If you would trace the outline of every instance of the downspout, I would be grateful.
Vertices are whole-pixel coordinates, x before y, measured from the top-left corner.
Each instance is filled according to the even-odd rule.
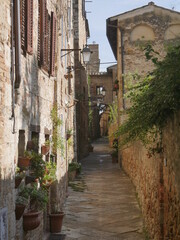
[[[15,35],[15,50],[16,70],[16,74],[15,87],[16,89],[19,88],[21,80],[21,37],[20,20],[20,0],[16,0],[15,9],[15,30],[16,28]]]
[[[14,13],[13,0],[11,0],[11,83],[12,91],[11,95],[12,99],[12,109],[11,120],[12,118],[14,122],[13,123],[13,132],[12,132],[14,135],[15,131],[15,117],[14,106],[15,102],[14,97]]]
[[[125,92],[124,83],[124,48],[123,35],[123,31],[120,27],[121,37],[121,62],[122,76],[122,89],[123,97],[122,95],[123,99],[123,109],[125,109],[125,103],[124,96]]]

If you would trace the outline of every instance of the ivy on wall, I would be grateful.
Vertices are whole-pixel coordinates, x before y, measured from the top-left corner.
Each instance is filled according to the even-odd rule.
[[[136,140],[140,140],[147,146],[152,143],[156,142],[156,146],[148,148],[152,153],[159,152],[163,151],[161,144],[161,134],[164,127],[168,119],[172,117],[180,108],[180,45],[178,46],[169,48],[166,56],[163,60],[159,61],[158,58],[158,53],[154,51],[150,44],[146,48],[146,53],[145,53],[147,60],[151,60],[155,64],[155,69],[151,72],[142,80],[137,83],[131,88],[129,90],[127,94],[126,94],[132,104],[130,108],[125,112],[128,116],[127,120],[118,128],[117,134],[120,138],[120,145],[121,147],[127,144]]]

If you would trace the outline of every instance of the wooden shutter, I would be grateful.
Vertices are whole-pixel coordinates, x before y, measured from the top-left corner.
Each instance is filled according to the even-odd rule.
[[[27,40],[26,38],[27,42],[27,52],[30,54],[34,53],[33,52],[33,0],[26,0],[27,2]]]
[[[39,41],[40,47],[39,45],[40,51],[40,64],[41,66],[45,66],[46,64],[46,44],[47,22],[47,1],[45,0],[40,0],[39,5],[39,36]]]
[[[25,44],[26,40],[26,17],[25,19],[26,15],[26,2],[25,0],[21,0],[21,14],[20,18],[21,26],[21,47],[23,50],[25,54],[26,48],[26,42]]]
[[[57,19],[56,21],[55,13],[53,12],[51,12],[51,46],[50,61],[50,75],[54,76],[55,74],[55,57],[56,41],[56,25]]]

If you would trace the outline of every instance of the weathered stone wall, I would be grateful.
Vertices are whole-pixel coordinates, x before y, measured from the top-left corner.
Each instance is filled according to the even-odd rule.
[[[61,58],[61,49],[66,47],[73,48],[73,33],[69,26],[67,8],[71,7],[71,26],[72,24],[72,1],[70,6],[66,1],[47,0],[47,5],[48,13],[54,12],[57,16],[56,67],[56,77],[50,77],[48,73],[38,66],[38,62],[37,58],[38,52],[38,0],[33,1],[33,55],[21,55],[21,82],[20,86],[15,92],[15,117],[11,119],[12,113],[12,87],[11,82],[12,78],[11,71],[11,9],[10,0],[4,0],[0,2],[0,7],[2,11],[0,18],[0,24],[1,28],[0,35],[0,75],[1,79],[0,88],[0,99],[1,103],[0,108],[0,201],[0,218],[2,210],[6,207],[7,219],[8,239],[32,239],[36,240],[44,239],[43,234],[45,228],[43,220],[43,215],[41,215],[41,225],[33,231],[27,233],[23,232],[22,223],[22,218],[18,221],[15,220],[15,201],[18,190],[14,189],[15,169],[18,164],[18,154],[19,130],[23,130],[25,134],[25,145],[21,147],[22,151],[26,150],[27,141],[32,139],[32,132],[35,131],[39,134],[39,153],[41,150],[41,146],[45,141],[45,133],[51,138],[53,131],[52,126],[51,111],[55,103],[58,108],[58,117],[62,119],[62,124],[59,130],[63,140],[64,148],[64,154],[58,149],[57,158],[57,182],[55,194],[51,196],[58,207],[62,208],[66,196],[67,180],[67,169],[68,161],[74,159],[74,139],[72,136],[72,144],[68,146],[66,142],[66,131],[73,128],[75,119],[74,116],[74,77],[71,78],[71,95],[68,91],[68,82],[64,76],[67,72],[67,66],[73,59],[73,54],[65,58]],[[61,15],[64,20],[64,25],[63,30],[61,27]]]
[[[163,143],[165,147],[164,154],[154,156],[150,156],[145,148],[138,141],[122,151],[122,165],[132,180],[136,187],[143,214],[145,219],[145,224],[152,240],[161,239],[179,239],[179,189],[179,181],[178,172],[179,166],[178,162],[179,158],[179,115],[172,120],[170,120],[163,134]],[[149,41],[151,42],[155,51],[159,52],[160,56],[164,56],[165,52],[164,47],[170,43],[174,43],[179,41],[180,18],[180,14],[157,7],[150,4],[150,6],[127,13],[123,15],[120,15],[118,25],[123,31],[121,32],[123,41],[119,38],[118,47],[120,67],[123,60],[124,65],[124,69],[118,68],[119,76],[122,80],[122,73],[125,75],[124,80],[126,84],[126,75],[130,73],[137,73],[142,76],[146,75],[154,67],[152,63],[146,61],[143,49]],[[121,81],[120,86],[119,99],[120,109],[123,110],[122,92]],[[129,102],[125,99],[125,108],[130,107]],[[176,25],[176,33],[169,30]],[[120,122],[125,121],[121,116]],[[121,54],[123,48],[123,54]]]
[[[163,140],[164,152],[161,156],[157,155],[153,157],[149,157],[147,150],[140,143],[136,143],[122,152],[122,163],[123,167],[131,178],[136,187],[143,214],[145,218],[146,225],[152,239],[179,239],[179,227],[180,223],[179,216],[180,205],[179,198],[180,197],[179,190],[180,185],[179,174],[179,162],[180,156],[179,139],[180,137],[179,132],[179,114],[174,116],[173,120],[169,120],[167,125],[163,133]]]
[[[180,216],[179,218],[180,210],[180,177],[179,173],[180,169],[180,161],[179,163],[180,157],[180,112],[175,114],[173,119],[168,121],[167,125],[163,133],[163,143],[164,147],[163,162],[163,173],[164,187],[163,191],[164,199],[164,233],[165,239],[180,239]]]
[[[15,141],[15,137],[12,132],[13,132],[13,119],[11,119],[12,112],[11,111],[11,77],[10,73],[11,61],[11,19],[10,14],[11,10],[10,5],[10,0],[0,2],[1,15],[0,16],[0,29],[1,27],[0,36],[0,133],[1,131],[0,138],[0,218],[2,218],[2,209],[6,207],[7,219],[7,226],[6,223],[1,231],[5,230],[8,235],[8,239],[14,239],[15,235],[15,216],[14,212],[15,204],[14,175],[14,162],[15,150],[14,145]]]
[[[74,71],[75,75],[75,97],[78,101],[76,107],[76,120],[77,142],[77,156],[78,160],[88,155],[88,132],[84,131],[84,129],[88,129],[88,78],[86,70],[86,66],[84,65],[83,60],[81,53],[81,51],[75,51],[75,67]],[[83,0],[77,0],[73,1],[73,19],[74,41],[74,48],[76,49],[80,49],[82,50],[85,46],[87,42],[87,24],[86,26],[87,21],[85,13],[83,13],[82,8],[82,4]]]

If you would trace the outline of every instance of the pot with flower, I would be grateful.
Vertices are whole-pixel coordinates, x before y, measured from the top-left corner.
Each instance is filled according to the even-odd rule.
[[[40,217],[41,215],[42,210],[45,209],[46,205],[48,201],[48,194],[46,190],[42,188],[38,188],[37,184],[34,184],[34,185],[28,188],[29,200],[29,207],[27,212],[23,214],[23,227],[24,231],[28,231],[32,230],[36,228],[40,225],[41,219]]]
[[[45,145],[44,143],[41,147],[41,154],[43,155],[47,155],[49,153],[50,147],[50,142],[48,139],[45,143]]]
[[[33,182],[35,181],[40,183],[41,185],[42,183],[44,174],[45,174],[46,163],[45,162],[42,158],[42,155],[38,153],[32,152],[31,164],[30,169],[30,176],[33,180]]]
[[[31,162],[31,156],[32,158],[31,153],[30,151],[25,151],[24,154],[24,156],[22,156],[18,157],[18,167],[21,169],[28,168],[29,167]]]
[[[68,175],[69,181],[73,181],[77,174],[80,174],[81,170],[81,163],[76,162],[72,162],[70,163],[69,164],[68,171]]]
[[[46,162],[45,166],[45,170],[44,175],[42,181],[42,186],[47,187],[45,188],[49,188],[52,183],[56,180],[56,164],[51,161],[50,162]]]
[[[54,209],[50,215],[49,213],[50,225],[50,232],[53,233],[60,233],[62,228],[63,219],[65,215],[63,211],[56,206],[55,205]]]
[[[16,199],[16,205],[15,210],[16,220],[19,220],[22,216],[24,212],[26,205],[27,207],[29,196],[28,191],[26,187],[22,188],[21,188]]]
[[[116,91],[119,89],[119,81],[116,79],[114,83],[114,87],[113,90]]]
[[[15,176],[15,188],[18,188],[22,180],[25,176],[25,171],[22,170],[18,167],[16,167]]]

